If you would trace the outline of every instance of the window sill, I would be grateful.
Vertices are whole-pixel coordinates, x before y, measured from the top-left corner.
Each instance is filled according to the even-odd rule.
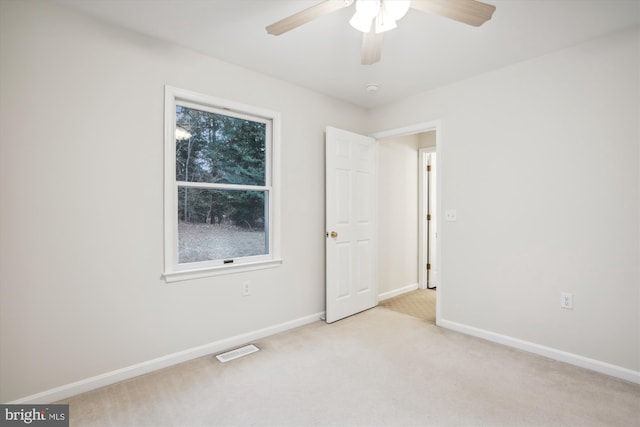
[[[272,260],[232,265],[228,265],[198,269],[184,270],[180,271],[164,272],[162,276],[167,283],[196,279],[214,276],[264,269],[277,267],[281,265],[283,261],[281,258]]]

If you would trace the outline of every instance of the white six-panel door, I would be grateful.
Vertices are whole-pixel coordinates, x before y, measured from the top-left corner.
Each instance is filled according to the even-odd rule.
[[[326,133],[326,321],[330,323],[377,305],[377,278],[375,262],[376,249],[375,245],[376,145],[376,139],[327,126]]]

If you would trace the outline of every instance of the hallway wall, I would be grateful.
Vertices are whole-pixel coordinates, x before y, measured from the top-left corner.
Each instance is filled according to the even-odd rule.
[[[417,263],[418,259],[418,152],[419,138],[417,134],[408,136],[388,138],[379,141],[378,181],[379,185],[378,202],[378,222],[379,226],[378,241],[379,295],[408,286],[417,285],[418,279]]]

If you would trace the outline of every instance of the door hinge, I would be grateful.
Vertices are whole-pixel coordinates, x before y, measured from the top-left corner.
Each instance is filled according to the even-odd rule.
[[[430,172],[431,170],[431,165],[427,165],[427,169],[426,167],[427,172]]]
[[[431,219],[431,214],[427,214],[427,221],[430,221]]]
[[[427,263],[426,268],[428,270],[432,269],[431,268],[431,264],[429,263]]]

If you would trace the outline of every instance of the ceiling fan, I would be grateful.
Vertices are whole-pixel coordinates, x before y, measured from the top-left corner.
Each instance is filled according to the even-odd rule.
[[[473,26],[479,26],[490,19],[495,10],[495,6],[474,0],[355,0],[356,10],[350,21],[351,25],[363,33],[361,57],[361,64],[366,65],[378,62],[381,57],[382,34],[386,31],[396,28],[396,22],[408,12],[409,8],[438,15]],[[351,6],[354,0],[327,0],[285,18],[266,27],[268,33],[277,36],[289,31],[318,18],[341,9]]]

